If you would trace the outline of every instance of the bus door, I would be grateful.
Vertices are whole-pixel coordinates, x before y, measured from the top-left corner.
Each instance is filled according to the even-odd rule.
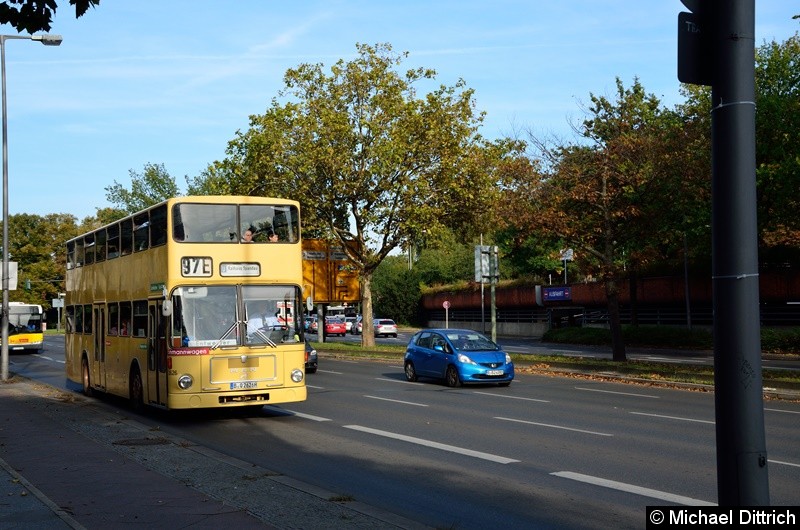
[[[146,402],[167,406],[167,379],[166,368],[167,355],[166,340],[165,319],[162,315],[162,300],[149,302],[148,334]]]
[[[93,310],[93,321],[92,325],[93,333],[93,353],[91,363],[91,371],[93,384],[105,390],[107,388],[106,383],[105,332],[106,328],[105,315],[105,304],[95,304]]]

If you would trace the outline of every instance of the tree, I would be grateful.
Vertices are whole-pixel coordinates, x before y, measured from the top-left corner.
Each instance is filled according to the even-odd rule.
[[[51,30],[52,17],[57,9],[57,0],[4,0],[0,7],[0,24],[10,24],[19,32],[34,33],[38,31],[47,31]],[[101,0],[69,0],[69,4],[75,7],[76,18],[83,16],[90,7],[98,6]]]
[[[529,228],[536,233],[549,233],[549,241],[558,241],[575,250],[575,255],[582,268],[596,274],[604,284],[607,300],[614,361],[626,360],[620,320],[619,289],[627,267],[637,268],[655,257],[657,234],[664,234],[651,219],[674,190],[674,181],[668,178],[669,186],[665,184],[663,145],[664,135],[679,124],[672,114],[664,112],[655,96],[646,94],[638,79],[627,89],[618,78],[615,100],[593,95],[586,116],[579,131],[587,142],[580,144],[559,144],[551,148],[533,138],[541,150],[544,161],[516,174],[521,180],[516,196],[529,196],[530,200],[516,206],[506,216],[516,228]]]
[[[131,189],[126,188],[115,180],[113,185],[104,188],[106,192],[106,198],[110,203],[118,205],[125,214],[132,214],[172,197],[179,195],[179,191],[174,178],[170,176],[163,165],[146,163],[143,174],[138,174],[133,169],[129,170],[131,181]],[[98,209],[98,218],[108,213]]]
[[[453,87],[440,86],[423,97],[417,95],[416,84],[430,85],[437,72],[423,68],[409,69],[403,75],[396,71],[407,54],[395,54],[388,43],[374,46],[357,45],[358,56],[350,62],[338,61],[327,75],[320,64],[305,64],[287,71],[284,77],[285,88],[263,115],[251,116],[249,130],[238,133],[228,146],[226,159],[212,164],[201,177],[190,184],[190,189],[204,192],[293,197],[302,203],[305,228],[341,242],[361,276],[364,329],[372,330],[372,277],[379,264],[395,249],[414,241],[425,231],[444,226],[468,227],[490,209],[497,187],[496,163],[509,147],[504,143],[488,144],[477,133],[484,116],[475,112],[472,91],[460,80]],[[374,345],[374,336],[369,330],[361,337],[364,345]]]
[[[800,208],[800,129],[800,35],[796,34],[783,43],[766,43],[756,50],[756,88],[757,94],[756,143],[759,235],[762,258],[778,262],[788,261],[787,256],[794,255],[796,259],[800,242],[800,220],[797,213]]]
[[[47,309],[50,305],[50,301],[64,291],[64,280],[66,261],[65,242],[78,235],[75,216],[67,214],[49,214],[45,217],[29,214],[17,214],[9,217],[9,248],[10,260],[18,262],[18,289],[10,293],[10,300],[41,304]],[[30,280],[30,291],[23,288],[25,280]]]

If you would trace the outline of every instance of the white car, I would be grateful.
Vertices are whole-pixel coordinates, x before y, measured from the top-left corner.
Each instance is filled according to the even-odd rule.
[[[376,319],[374,322],[374,332],[376,337],[384,336],[388,336],[397,337],[397,328],[396,324],[393,320],[389,319]]]
[[[351,332],[352,333],[353,326],[355,325],[357,321],[357,317],[353,316],[346,316],[345,319],[346,328],[347,332]]]

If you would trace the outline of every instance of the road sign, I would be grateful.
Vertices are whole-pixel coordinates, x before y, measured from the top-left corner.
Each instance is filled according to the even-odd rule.
[[[682,1],[692,12],[680,12],[678,19],[678,80],[684,83],[703,85],[711,85],[713,76],[711,56],[712,58],[712,51],[710,43],[711,26],[700,7],[701,3],[687,0]],[[708,6],[704,9],[708,11]]]
[[[443,302],[443,306],[445,309],[449,309],[450,307],[450,303],[449,301],[445,301]]]

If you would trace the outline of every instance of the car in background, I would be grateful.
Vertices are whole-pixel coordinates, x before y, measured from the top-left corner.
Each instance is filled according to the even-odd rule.
[[[318,366],[318,355],[316,349],[313,348],[307,339],[305,342],[305,373],[316,373]]]
[[[356,321],[352,326],[350,330],[350,334],[358,335],[362,333],[363,329],[362,320],[363,320],[361,316],[356,317]]]
[[[501,386],[508,386],[514,378],[515,372],[513,363],[509,355],[501,347],[485,336],[472,330],[464,329],[423,329],[414,334],[408,344],[404,357],[404,369],[407,380],[413,382],[422,377],[443,379],[449,387],[457,387],[466,384],[488,384],[495,383]]]
[[[387,336],[397,337],[397,328],[396,324],[393,320],[389,319],[374,319],[374,333],[376,337]]]
[[[355,316],[346,316],[345,319],[346,331],[352,333],[352,329],[354,325],[356,325],[358,318]]]
[[[346,326],[344,320],[336,317],[331,318],[326,318],[325,323],[325,327],[324,331],[325,335],[332,335],[345,336],[346,332]]]

